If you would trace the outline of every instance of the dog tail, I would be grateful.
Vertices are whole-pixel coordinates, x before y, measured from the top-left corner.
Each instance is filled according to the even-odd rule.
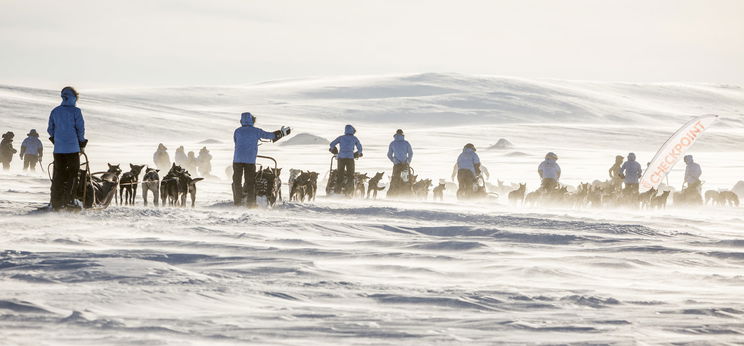
[[[195,184],[200,181],[204,180],[204,178],[194,178],[191,182],[190,184]]]

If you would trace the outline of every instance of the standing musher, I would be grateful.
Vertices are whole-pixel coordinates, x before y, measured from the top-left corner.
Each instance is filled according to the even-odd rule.
[[[701,183],[700,176],[702,175],[702,171],[700,165],[694,162],[692,154],[684,156],[684,161],[686,164],[685,174],[684,181],[687,185],[687,189],[691,189],[699,193],[701,189]]]
[[[255,122],[255,117],[249,111],[241,114],[241,126],[234,131],[233,181],[232,186],[234,202],[236,206],[243,204],[244,197],[248,207],[253,209],[256,205],[255,184],[256,166],[255,164],[258,151],[258,142],[262,139],[268,139],[275,142],[286,135],[290,134],[291,129],[284,127],[280,130],[272,132],[267,132],[254,126]]]
[[[460,199],[466,199],[471,197],[474,191],[474,186],[476,177],[481,174],[480,166],[481,166],[479,157],[476,153],[476,148],[472,143],[468,143],[463,148],[457,159],[456,163],[458,187],[457,196]],[[452,178],[454,181],[454,171]]]
[[[619,177],[623,179],[625,186],[623,193],[627,196],[631,196],[638,195],[639,191],[639,181],[642,175],[642,168],[639,162],[636,161],[636,155],[632,152],[627,155],[628,160],[621,166],[620,173]]]
[[[554,152],[548,152],[545,157],[545,160],[539,165],[538,169],[538,173],[541,179],[541,189],[545,192],[551,192],[558,188],[558,182],[561,175],[561,171],[560,167],[557,163],[558,157]]]
[[[398,195],[400,187],[403,183],[401,175],[404,170],[408,170],[410,164],[412,160],[413,154],[412,148],[409,142],[405,140],[405,137],[402,129],[398,129],[394,136],[394,140],[389,144],[389,148],[387,156],[390,161],[394,164],[390,187],[388,190],[391,196]]]
[[[610,179],[610,183],[614,190],[619,191],[622,187],[623,179],[621,176],[621,168],[623,165],[624,157],[618,154],[615,158],[615,162],[612,167],[608,171]]]
[[[36,129],[31,129],[26,138],[22,143],[20,152],[20,156],[24,163],[23,166],[23,170],[25,171],[29,169],[33,172],[35,172],[36,164],[41,162],[43,155],[43,144],[39,139],[39,135]]]
[[[363,156],[361,143],[355,135],[356,129],[348,123],[345,127],[344,135],[338,137],[330,143],[329,151],[333,154],[337,156],[337,180],[334,193],[340,194],[343,186],[343,191],[348,194],[352,192],[354,188],[354,182],[355,164],[354,160]],[[336,146],[340,147],[337,150]],[[356,153],[354,150],[356,147]],[[346,183],[344,187],[344,182]]]
[[[68,206],[72,207],[73,190],[80,165],[80,154],[84,149],[88,141],[85,137],[85,126],[82,112],[76,105],[79,94],[73,87],[66,86],[61,91],[62,104],[53,109],[49,118],[47,131],[54,146],[54,168],[51,191],[51,210],[58,211]]]

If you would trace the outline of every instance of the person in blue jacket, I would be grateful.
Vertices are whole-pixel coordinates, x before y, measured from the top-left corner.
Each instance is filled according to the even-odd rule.
[[[284,127],[280,130],[272,132],[268,132],[254,126],[255,124],[255,117],[249,112],[245,112],[241,114],[241,127],[235,129],[234,135],[233,181],[232,186],[234,202],[235,205],[242,205],[244,198],[248,207],[255,207],[256,203],[255,186],[256,164],[256,158],[258,151],[258,142],[262,139],[268,139],[275,142],[284,136],[289,134],[291,130]]]
[[[629,160],[622,164],[620,171],[620,176],[623,180],[625,185],[624,193],[630,195],[637,195],[639,192],[639,182],[642,175],[642,168],[639,162],[636,161],[636,155],[633,153],[629,153],[627,157]]]
[[[20,156],[24,163],[23,168],[24,172],[29,169],[34,172],[37,163],[41,162],[43,155],[43,147],[42,143],[39,139],[39,135],[35,129],[31,129],[31,131],[27,134],[27,138],[22,142],[20,153]]]
[[[457,171],[458,189],[457,194],[458,198],[469,198],[473,195],[475,180],[477,176],[481,174],[480,165],[481,165],[479,157],[476,153],[476,147],[471,143],[469,143],[464,146],[463,151],[459,155],[456,163]]]
[[[82,112],[76,105],[79,94],[73,87],[67,86],[61,90],[62,103],[53,109],[49,118],[47,131],[54,146],[54,170],[51,191],[51,208],[56,211],[62,209],[71,202],[73,197],[72,193],[80,164],[79,154],[85,147],[88,141],[85,137],[85,126]]]
[[[334,193],[340,193],[343,186],[344,192],[350,194],[353,190],[355,167],[354,159],[359,158],[363,156],[361,143],[355,135],[356,129],[351,125],[346,125],[344,135],[340,136],[330,143],[330,147],[329,151],[333,154],[337,156],[337,180]],[[338,150],[335,146],[339,146]],[[356,147],[356,153],[354,150]]]
[[[405,140],[405,137],[402,129],[398,129],[394,135],[394,140],[389,144],[389,148],[387,156],[390,161],[394,164],[390,187],[388,191],[388,195],[397,195],[399,189],[403,182],[401,176],[402,172],[408,168],[412,160],[413,154],[412,148],[409,142]]]

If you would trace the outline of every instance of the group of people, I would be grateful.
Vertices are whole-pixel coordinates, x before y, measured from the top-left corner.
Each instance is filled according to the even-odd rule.
[[[85,137],[85,123],[80,109],[76,105],[79,95],[73,87],[67,86],[60,91],[62,103],[53,109],[49,118],[47,132],[54,147],[54,167],[51,192],[51,208],[58,211],[72,201],[72,191],[80,164],[80,155],[88,141]],[[256,117],[248,112],[241,114],[240,125],[233,133],[234,145],[232,187],[235,205],[255,206],[255,192],[256,158],[258,151],[258,143],[262,140],[276,141],[290,133],[290,128],[284,127],[270,133],[255,126]],[[363,158],[363,147],[356,135],[356,129],[351,125],[346,125],[343,134],[330,143],[329,151],[337,157],[337,177],[335,192],[340,193],[345,189],[353,189],[355,159]],[[478,177],[487,172],[480,159],[473,144],[467,143],[456,160],[454,169],[459,184],[457,197],[470,198],[477,189],[475,183]],[[393,197],[403,182],[403,178],[410,168],[413,157],[413,148],[399,128],[393,136],[393,140],[389,145],[387,156],[393,165],[393,173],[390,186]],[[634,153],[629,153],[627,163],[622,156],[617,156],[615,164],[609,170],[611,181],[616,186],[625,185],[624,191],[637,194],[642,171]],[[193,151],[186,154],[181,145],[175,152],[174,163],[191,171],[198,171],[203,176],[210,176],[212,156],[206,147],[201,148],[198,158]],[[557,162],[558,156],[550,151],[538,167],[538,173],[542,181],[540,189],[547,190],[555,189],[559,184],[561,169]],[[20,155],[24,162],[24,169],[34,170],[37,162],[41,162],[43,155],[43,146],[36,131],[32,129],[22,144]],[[686,164],[685,181],[689,188],[699,190],[702,171],[690,154],[683,158]],[[12,144],[14,133],[4,133],[0,145],[0,161],[7,170],[16,151]],[[166,146],[160,143],[152,159],[160,170],[168,170],[172,164]]]
[[[22,142],[19,155],[21,160],[23,161],[23,170],[26,171],[28,170],[35,171],[37,163],[40,164],[43,157],[43,145],[39,139],[39,135],[35,129],[31,129],[26,138]],[[3,170],[9,170],[14,154],[18,152],[13,146],[13,142],[15,134],[10,131],[2,134],[2,140],[0,143],[0,161],[2,164]]]
[[[616,156],[614,165],[609,170],[609,174],[611,186],[616,190],[620,190],[628,196],[638,195],[640,180],[642,177],[643,170],[640,163],[636,159],[636,154],[632,152],[627,155],[627,161],[624,162],[624,157],[620,155]],[[695,191],[700,194],[701,188],[701,180],[702,170],[699,164],[695,162],[692,155],[686,155],[683,159],[686,165],[684,178],[684,182],[688,191]]]
[[[206,146],[200,149],[198,157],[191,150],[187,155],[185,152],[184,146],[180,146],[175,150],[174,160],[173,162],[177,165],[183,167],[190,172],[197,173],[203,177],[210,177],[212,167],[211,164],[212,156]],[[161,142],[153,155],[153,161],[159,170],[166,171],[171,167],[171,163],[170,156],[167,151],[169,149]]]

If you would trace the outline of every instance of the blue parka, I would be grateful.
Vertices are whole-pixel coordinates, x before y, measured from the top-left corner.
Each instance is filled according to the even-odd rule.
[[[410,143],[404,139],[404,135],[398,134],[394,134],[394,140],[390,143],[387,156],[392,163],[397,164],[403,163],[410,164],[413,156],[413,152]]]
[[[636,157],[634,153],[630,153],[628,156],[628,160],[622,165],[620,171],[625,176],[624,183],[629,184],[638,184],[640,179],[642,175],[642,168],[640,164],[636,161]]]
[[[340,159],[354,159],[354,149],[356,146],[357,153],[362,154],[362,146],[359,140],[354,136],[355,132],[354,127],[350,125],[346,125],[345,130],[345,135],[340,136],[330,143],[330,149],[334,148],[339,144],[339,151],[337,157]]]
[[[80,152],[80,143],[85,141],[85,126],[83,117],[80,109],[76,105],[77,98],[71,90],[65,88],[61,95],[63,99],[61,105],[53,109],[49,118],[47,131],[50,136],[54,138],[54,153],[61,154],[76,153]]]
[[[462,152],[458,157],[457,162],[457,166],[458,170],[466,169],[472,171],[475,176],[479,175],[477,174],[475,166],[476,164],[480,164],[480,160],[478,156],[473,149],[469,148],[464,148]]]
[[[241,114],[241,126],[234,131],[234,154],[233,163],[240,163],[255,164],[258,150],[258,141],[261,139],[275,139],[276,135],[273,133],[265,131],[259,128],[254,127],[254,121],[251,113],[247,112]]]
[[[29,136],[22,142],[21,149],[21,155],[36,155],[40,157],[43,156],[43,145],[37,136]]]

